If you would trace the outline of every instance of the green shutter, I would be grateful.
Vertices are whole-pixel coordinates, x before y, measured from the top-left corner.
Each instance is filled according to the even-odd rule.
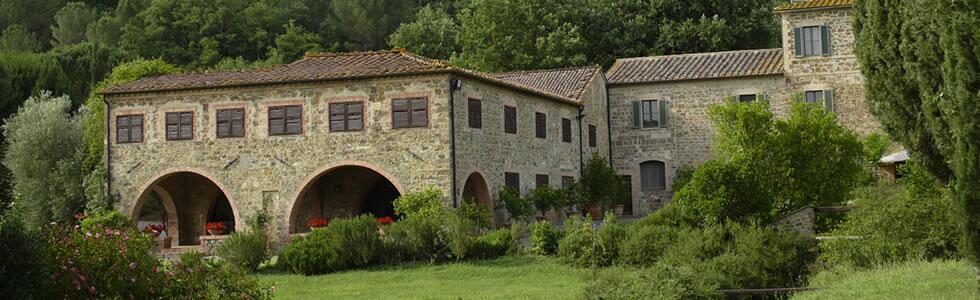
[[[634,101],[632,102],[633,114],[633,128],[641,128],[642,126],[642,113],[641,102],[639,101]]]
[[[795,57],[802,57],[804,56],[803,49],[803,41],[802,28],[798,27],[794,29],[795,52]]]
[[[659,101],[658,100],[660,107],[660,128],[667,128],[668,126],[669,114],[668,108],[669,110],[669,101],[663,100]]]
[[[835,112],[835,108],[834,95],[833,90],[825,90],[824,93],[824,103],[826,110],[831,112]]]
[[[820,27],[821,31],[822,51],[822,55],[827,56],[831,55],[830,36],[830,34],[829,27],[825,26]]]

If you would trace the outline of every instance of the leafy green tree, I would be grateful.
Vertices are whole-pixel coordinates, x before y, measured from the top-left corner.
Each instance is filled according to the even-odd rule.
[[[76,44],[85,40],[87,27],[92,23],[99,19],[99,14],[96,9],[88,6],[82,2],[71,2],[60,10],[55,16],[55,24],[50,28],[53,36],[52,45],[56,47],[59,46]]]
[[[333,12],[333,16],[336,21],[336,28],[341,36],[355,44],[345,47],[354,50],[377,50],[385,47],[388,36],[398,28],[401,23],[410,21],[415,7],[412,2],[400,0],[332,0],[331,5]]]
[[[866,98],[872,112],[891,136],[903,143],[922,165],[939,179],[953,186],[955,200],[964,215],[963,228],[967,242],[966,253],[976,264],[978,286],[980,290],[980,158],[980,125],[980,58],[980,5],[972,0],[932,1],[859,0],[854,3],[855,17],[856,51],[866,82]]]
[[[286,31],[275,38],[275,47],[269,49],[267,57],[271,59],[275,59],[284,63],[291,62],[303,57],[306,52],[315,52],[321,50],[322,40],[320,36],[309,32],[300,26],[291,22],[283,26]]]
[[[763,182],[759,170],[738,160],[711,160],[698,167],[689,181],[674,196],[676,203],[708,223],[718,223],[728,220],[753,220],[770,221],[774,203],[773,198],[769,189],[765,185],[769,182]]]
[[[84,152],[81,122],[71,114],[71,101],[65,96],[54,98],[49,91],[42,91],[39,95],[29,98],[16,114],[6,119],[3,127],[6,144],[3,163],[13,173],[13,187],[17,194],[16,204],[24,221],[37,229],[51,221],[70,222],[75,214],[82,211],[85,201],[82,189],[81,169]]]
[[[15,25],[23,26],[24,29],[38,38],[42,46],[48,45],[51,37],[51,27],[54,23],[54,16],[62,7],[66,5],[67,0],[5,0],[0,2],[0,28],[5,28]]]
[[[37,52],[41,49],[41,45],[33,33],[29,32],[21,25],[11,25],[4,30],[0,39],[0,51],[21,52],[28,52],[30,53]]]
[[[616,172],[609,164],[608,161],[597,153],[594,153],[586,164],[584,173],[578,183],[577,188],[579,189],[578,194],[575,198],[580,201],[579,205],[584,206],[594,203],[599,203],[606,206],[619,202],[626,197],[623,179]]]
[[[118,48],[112,48],[87,42],[77,44],[58,47],[48,52],[47,55],[57,60],[66,77],[71,79],[63,82],[64,88],[62,92],[68,94],[71,99],[78,102],[73,103],[73,107],[78,108],[90,93],[95,84],[101,81],[111,72],[113,68],[129,57],[124,51]]]
[[[454,18],[444,11],[431,5],[422,8],[416,14],[414,22],[402,24],[395,32],[391,34],[389,42],[393,47],[404,48],[412,52],[426,57],[447,60],[451,58],[453,54],[459,52],[459,47],[456,42],[456,34],[459,30],[459,26]]]

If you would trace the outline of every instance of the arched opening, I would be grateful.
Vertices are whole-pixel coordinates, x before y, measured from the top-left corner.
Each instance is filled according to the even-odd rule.
[[[236,225],[235,211],[225,193],[217,184],[206,177],[192,172],[177,172],[163,176],[150,185],[142,194],[132,212],[133,217],[142,227],[154,223],[159,224],[166,220],[165,232],[168,236],[172,237],[176,245],[200,245],[200,237],[207,234],[205,227],[208,222],[223,222],[229,232],[234,231]]]
[[[495,213],[488,185],[482,175],[476,172],[474,172],[468,176],[464,184],[461,200],[465,202],[475,202],[485,207],[490,212],[493,224],[500,224],[499,219],[503,217]]]
[[[290,215],[289,228],[289,233],[301,233],[310,231],[308,224],[309,220],[316,218],[334,219],[369,214],[375,217],[396,217],[394,212],[393,201],[401,195],[395,184],[383,175],[369,168],[361,166],[348,165],[329,169],[308,182],[299,195]]]

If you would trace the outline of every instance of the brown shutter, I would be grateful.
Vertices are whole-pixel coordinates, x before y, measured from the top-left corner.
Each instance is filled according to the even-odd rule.
[[[504,129],[506,133],[517,134],[517,111],[516,107],[504,106],[504,123],[505,121]]]
[[[535,186],[538,188],[549,185],[549,175],[545,174],[537,174],[535,178]]]
[[[597,145],[597,129],[595,125],[588,125],[589,145],[591,147],[596,147]]]
[[[227,137],[231,135],[231,126],[230,117],[231,111],[226,109],[216,111],[216,135],[218,138]]]
[[[285,121],[285,134],[298,134],[302,133],[302,106],[294,105],[296,106],[289,106],[285,107],[286,120]]]
[[[428,110],[427,103],[427,99],[423,98],[416,99],[411,99],[411,108],[412,110],[410,120],[411,118],[411,127],[424,127],[428,126],[427,111]]]
[[[342,131],[346,130],[346,103],[330,103],[329,106],[329,129],[331,132]]]
[[[133,115],[129,118],[130,125],[130,129],[129,142],[143,142],[143,115]]]
[[[546,131],[546,114],[539,112],[535,112],[535,118],[536,138],[547,138]]]
[[[505,172],[504,176],[505,182],[505,187],[510,188],[518,192],[520,192],[520,177],[518,173]]]
[[[269,109],[269,118],[268,122],[269,128],[269,135],[281,135],[285,133],[285,107],[275,107]]]
[[[347,112],[347,120],[346,129],[350,131],[357,131],[363,129],[363,103],[348,103],[346,108]]]
[[[165,114],[166,134],[166,140],[175,140],[179,139],[179,122],[180,117],[178,113],[169,112]]]
[[[400,99],[398,100],[392,100],[392,124],[393,128],[403,128],[409,126],[409,100]]]
[[[244,109],[230,109],[231,119],[230,121],[231,125],[231,136],[238,137],[244,137],[245,134],[244,129]]]
[[[563,118],[561,119],[562,127],[562,141],[564,142],[568,142],[570,143],[572,139],[571,124],[571,120],[567,118]]]
[[[482,128],[482,108],[481,101],[477,99],[469,98],[468,101],[468,122],[470,128]]]
[[[193,139],[193,112],[184,112],[180,114],[180,118],[179,133],[178,138],[182,140],[188,140]]]
[[[129,116],[117,116],[116,123],[117,143],[126,143],[130,142],[129,139]]]

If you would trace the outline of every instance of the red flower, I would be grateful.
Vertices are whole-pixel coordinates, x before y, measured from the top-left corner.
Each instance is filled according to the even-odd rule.
[[[325,227],[329,225],[330,221],[329,219],[320,217],[315,217],[317,218],[313,218],[308,221],[308,225],[310,228],[314,228]]]
[[[165,227],[161,224],[149,224],[151,225],[147,225],[144,229],[145,232],[153,234],[159,234],[165,231]]]
[[[385,225],[390,224],[394,221],[392,217],[391,217],[385,216],[387,217],[380,217],[376,219],[376,222],[382,225]]]
[[[223,231],[227,228],[223,222],[210,222],[206,224],[206,229],[212,231]]]

